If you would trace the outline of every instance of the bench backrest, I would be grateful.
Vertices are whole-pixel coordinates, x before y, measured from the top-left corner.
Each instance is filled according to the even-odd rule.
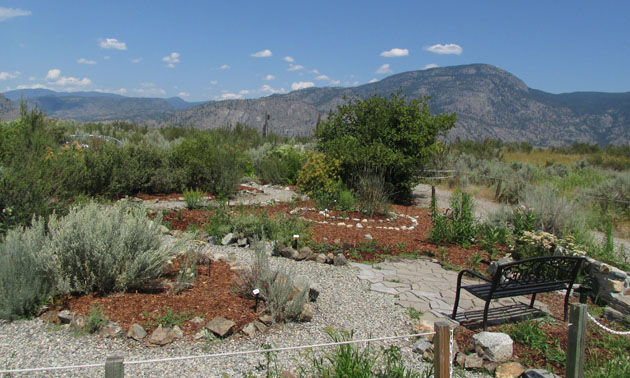
[[[548,257],[536,257],[499,265],[493,277],[493,283],[499,288],[516,285],[529,285],[549,283],[574,283],[584,258],[572,256],[550,256]]]

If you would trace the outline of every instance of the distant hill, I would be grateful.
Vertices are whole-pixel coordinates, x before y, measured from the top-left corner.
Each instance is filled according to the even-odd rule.
[[[8,121],[17,119],[19,116],[19,110],[17,105],[13,102],[6,98],[0,93],[0,121]]]
[[[241,123],[262,129],[265,113],[271,114],[270,129],[282,135],[302,135],[311,133],[320,117],[325,118],[328,113],[349,98],[366,98],[372,94],[386,95],[399,90],[409,97],[430,96],[429,105],[432,113],[457,112],[456,128],[450,132],[449,137],[467,139],[497,138],[510,141],[526,141],[538,146],[560,145],[581,142],[606,144],[613,143],[630,143],[630,92],[618,93],[584,92],[553,94],[530,88],[519,78],[499,68],[483,64],[467,65],[435,68],[392,75],[377,82],[349,88],[337,87],[311,88],[256,99],[215,101],[195,105],[178,98],[164,99],[133,98],[108,94],[64,94],[44,92],[24,92],[24,97],[31,103],[35,103],[50,116],[86,121],[127,120],[155,125],[177,124],[205,128],[214,128]],[[13,90],[4,94],[10,99],[20,98]]]

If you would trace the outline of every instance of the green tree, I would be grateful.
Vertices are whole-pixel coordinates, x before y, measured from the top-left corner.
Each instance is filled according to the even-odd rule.
[[[394,200],[403,200],[408,197],[418,181],[418,172],[436,147],[436,142],[441,133],[445,132],[454,126],[456,118],[455,114],[447,114],[431,115],[427,103],[428,97],[408,100],[399,92],[391,94],[388,98],[374,95],[365,100],[353,100],[346,104],[338,107],[336,112],[330,114],[327,120],[319,124],[316,131],[318,149],[330,157],[341,161],[341,178],[347,185],[354,187],[359,175],[364,173],[382,175],[388,191]]]

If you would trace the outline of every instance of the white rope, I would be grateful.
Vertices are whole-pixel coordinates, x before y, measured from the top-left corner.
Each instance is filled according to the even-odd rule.
[[[96,363],[98,364],[76,365],[71,365],[52,367],[28,368],[8,370],[0,370],[0,374],[23,373],[38,372],[60,370],[66,370],[88,368],[101,368],[106,365],[103,363]]]
[[[453,376],[453,363],[454,357],[453,359],[454,347],[454,333],[453,328],[449,327],[450,334],[450,338],[449,343],[450,343],[449,350],[449,377],[452,378]]]
[[[247,351],[230,352],[213,354],[209,354],[193,356],[184,356],[158,359],[129,361],[124,361],[125,365],[148,364],[149,363],[187,360],[195,359],[219,357],[224,357],[262,353],[266,353],[314,348],[325,347],[339,345],[355,344],[360,343],[376,341],[383,341],[424,336],[435,335],[435,332],[430,332],[428,333],[423,333],[399,336],[394,336],[360,340],[356,340],[308,345],[289,347],[284,347],[267,349],[263,349]]]
[[[630,331],[622,332],[613,330],[605,326],[599,322],[587,311],[588,318],[594,322],[597,325],[606,331],[613,334],[618,335],[630,335]]]

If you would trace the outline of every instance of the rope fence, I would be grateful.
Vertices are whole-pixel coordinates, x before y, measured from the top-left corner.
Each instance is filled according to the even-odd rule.
[[[599,327],[612,334],[619,335],[630,335],[630,331],[625,331],[625,332],[613,330],[614,329],[609,328],[602,324],[597,320],[589,313],[588,312],[586,313],[589,319],[593,322]]]
[[[392,336],[316,344],[242,351],[175,357],[141,360],[124,361],[122,356],[108,356],[105,363],[28,368],[0,370],[0,374],[16,374],[94,368],[105,368],[105,376],[115,378],[123,377],[124,366],[148,364],[201,359],[240,356],[256,354],[281,352],[338,346],[364,343],[405,339],[434,335],[435,353],[434,365],[436,378],[443,378],[450,377],[452,373],[453,349],[453,331],[448,324],[439,321],[435,326],[435,332],[418,333],[396,336]]]

